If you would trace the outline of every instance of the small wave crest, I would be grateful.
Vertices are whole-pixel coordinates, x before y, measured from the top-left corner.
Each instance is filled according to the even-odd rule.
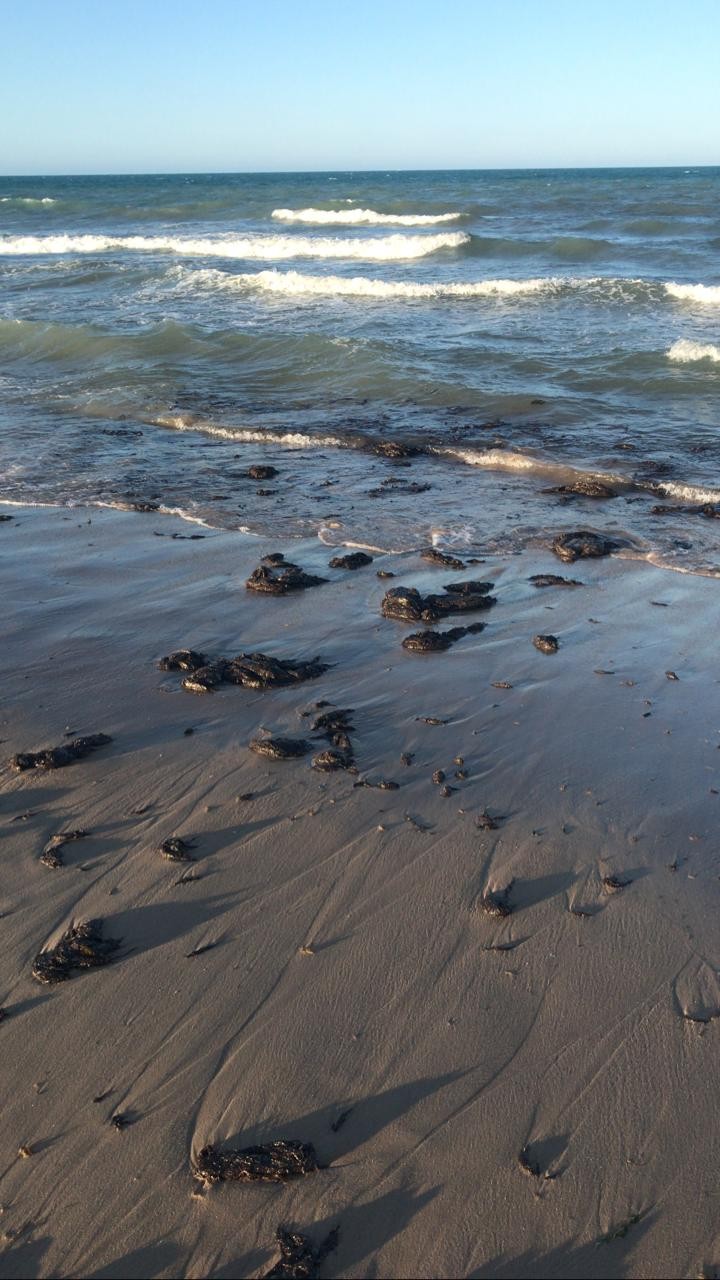
[[[203,256],[246,259],[285,259],[297,257],[332,258],[355,258],[367,260],[395,260],[420,258],[443,249],[459,248],[470,240],[466,233],[459,232],[431,235],[409,235],[395,234],[384,237],[355,238],[258,235],[245,237],[207,238],[148,236],[115,237],[97,234],[0,237],[0,255],[18,256],[44,254],[95,253],[119,250],[162,253],[168,252],[197,257]]]
[[[642,491],[661,497],[673,498],[691,504],[720,503],[720,490],[708,488],[679,481],[648,482],[615,473],[583,469],[568,463],[542,458],[528,454],[490,448],[486,450],[447,447],[435,448],[433,452],[472,465],[495,470],[525,473],[567,485],[579,481],[597,481],[613,489]]]
[[[529,454],[494,448],[485,449],[444,447],[433,450],[438,454],[458,460],[472,466],[483,467],[494,470],[526,473],[565,484],[570,484],[579,480],[595,480],[613,488],[632,486],[628,479],[617,474],[583,470],[566,463],[544,459]]]
[[[8,196],[2,196],[0,199],[0,204],[10,204],[24,206],[39,206],[57,203],[56,198],[48,197]]]
[[[192,272],[192,281],[200,286],[225,288],[256,289],[291,296],[300,295],[362,297],[379,299],[448,298],[466,298],[503,295],[507,296],[552,290],[557,284],[551,279],[510,280],[506,279],[451,283],[423,283],[377,280],[365,277],[315,276],[293,271],[285,272],[271,270],[232,276],[214,269]]]
[[[704,305],[720,305],[720,286],[710,286],[702,284],[688,285],[678,284],[674,282],[667,282],[664,286],[666,293],[676,300],[700,303]]]
[[[463,215],[458,212],[449,212],[435,215],[413,214],[384,214],[371,209],[356,207],[340,211],[311,208],[297,210],[285,209],[274,209],[271,215],[273,219],[286,222],[319,225],[393,225],[410,227],[415,226],[430,226],[457,220]]]
[[[585,294],[588,298],[612,302],[648,301],[658,298],[658,286],[652,282],[634,278],[548,276],[516,279],[502,278],[452,282],[419,282],[376,279],[364,276],[313,275],[291,270],[285,272],[275,269],[235,275],[210,267],[191,271],[174,268],[181,285],[209,289],[256,289],[287,296],[355,297],[382,300],[503,298],[522,295],[541,295],[545,297],[559,297],[571,293]]]
[[[194,413],[179,412],[158,414],[144,419],[148,424],[180,431],[196,431],[241,443],[256,443],[275,444],[292,449],[346,447],[348,442],[331,435],[314,436],[300,432],[285,432],[220,424]]]
[[[720,490],[679,482],[667,481],[654,487],[654,491],[660,496],[674,498],[684,502],[699,504],[715,504],[720,502]]]
[[[705,362],[720,363],[720,347],[709,343],[705,344],[686,339],[680,339],[673,343],[666,354],[669,360],[679,363],[688,363]]]

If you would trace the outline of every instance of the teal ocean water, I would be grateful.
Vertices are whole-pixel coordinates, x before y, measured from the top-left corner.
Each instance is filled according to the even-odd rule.
[[[429,542],[502,554],[571,526],[622,531],[638,555],[688,571],[720,573],[720,524],[706,506],[720,501],[720,169],[674,169],[16,178],[0,178],[0,500],[71,504],[146,505],[213,526],[403,550]],[[618,496],[606,501],[547,492],[578,476],[602,477]],[[276,466],[279,475],[260,486],[246,470],[258,461]],[[391,441],[404,456],[393,460],[377,454]]]

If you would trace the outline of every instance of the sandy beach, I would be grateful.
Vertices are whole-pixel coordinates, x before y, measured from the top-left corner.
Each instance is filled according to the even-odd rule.
[[[563,565],[545,548],[449,572],[412,555],[380,556],[358,572],[327,569],[331,551],[316,540],[284,545],[198,527],[158,514],[4,507],[14,517],[0,526],[4,670],[1,731],[3,759],[102,732],[113,741],[63,769],[2,770],[0,821],[2,836],[0,1274],[4,1277],[261,1277],[278,1262],[277,1228],[298,1230],[316,1247],[337,1227],[337,1248],[318,1268],[323,1277],[699,1276],[720,1263],[715,1169],[720,991],[717,939],[719,775],[716,640],[720,611],[715,582],[615,557]],[[400,643],[414,627],[380,616],[381,597],[394,584],[438,592],[447,581],[480,577],[496,584],[485,628],[438,654],[410,653]],[[195,695],[157,661],[180,647],[226,657],[248,651],[331,664],[320,678],[268,692],[229,685]],[[208,1143],[224,1152],[284,1138],[313,1145],[321,1169],[283,1184],[200,1183],[190,1165]],[[305,757],[275,762],[248,750],[261,731],[329,745],[311,726],[321,703],[352,710],[355,772],[318,773]],[[108,964],[51,987],[33,980],[33,962],[74,924],[94,918],[120,946]],[[265,553],[279,550],[329,583],[279,599],[247,592],[244,582]],[[39,859],[54,834],[81,829],[54,869]],[[534,573],[565,573],[584,587],[536,589],[527,579]],[[172,835],[192,843],[192,862],[180,865],[158,851]],[[534,634],[555,634],[560,649],[550,656],[532,646]]]

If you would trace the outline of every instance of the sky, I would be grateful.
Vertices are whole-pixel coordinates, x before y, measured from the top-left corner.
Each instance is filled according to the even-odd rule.
[[[0,80],[0,174],[207,172],[719,164],[720,152],[720,0],[528,0],[248,0],[0,0],[3,64]]]

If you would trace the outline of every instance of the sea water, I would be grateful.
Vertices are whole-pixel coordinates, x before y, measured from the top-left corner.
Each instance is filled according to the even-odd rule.
[[[720,168],[0,178],[0,499],[7,502],[146,506],[154,528],[168,510],[207,525],[402,551],[432,543],[498,554],[547,541],[549,534],[571,527],[613,531],[626,538],[628,553],[691,572],[720,573],[720,523],[701,508],[720,501]],[[601,479],[618,496],[602,501],[552,491],[589,476]],[[278,476],[259,485],[246,472],[257,461],[276,466]],[[389,441],[398,444],[398,459],[377,454]]]

